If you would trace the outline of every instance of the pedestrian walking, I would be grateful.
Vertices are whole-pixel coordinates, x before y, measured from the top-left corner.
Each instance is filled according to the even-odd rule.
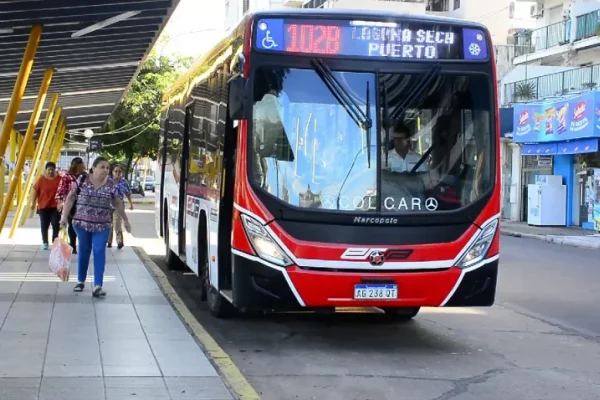
[[[113,179],[109,177],[109,164],[107,158],[99,157],[93,162],[92,173],[80,176],[65,201],[64,210],[61,220],[61,225],[67,225],[67,217],[76,201],[77,205],[73,217],[73,223],[79,242],[78,267],[78,282],[74,288],[75,293],[83,291],[85,285],[91,252],[94,252],[94,288],[92,293],[93,297],[103,297],[107,294],[103,289],[103,281],[106,259],[106,248],[112,220],[113,207],[123,220],[124,227],[129,233],[132,229],[124,209],[124,205],[119,196]]]
[[[45,250],[49,249],[48,232],[50,225],[52,226],[52,242],[58,237],[59,231],[60,213],[58,212],[56,196],[60,182],[60,178],[56,173],[56,165],[52,162],[48,162],[45,166],[44,176],[43,174],[33,186],[34,193],[31,208],[35,210],[37,201],[37,212],[40,219],[43,248]]]
[[[127,182],[123,175],[123,167],[117,163],[113,168],[112,176],[117,188],[118,195],[124,204],[124,198],[127,197],[130,210],[134,209],[131,195],[131,191]],[[113,211],[112,223],[109,235],[107,247],[111,249],[114,235],[116,233],[117,246],[119,250],[124,247],[123,228],[123,222],[118,213]]]
[[[64,203],[68,195],[76,184],[78,177],[85,172],[86,167],[81,157],[75,157],[71,162],[70,168],[63,176],[60,181],[59,187],[56,196],[58,211],[63,214]],[[74,207],[70,215],[66,215],[68,223],[68,233],[70,244],[73,250],[73,254],[77,254],[77,237],[73,225],[73,215]]]

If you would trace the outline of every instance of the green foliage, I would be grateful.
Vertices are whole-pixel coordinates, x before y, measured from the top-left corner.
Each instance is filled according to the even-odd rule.
[[[140,71],[123,100],[118,106],[105,125],[103,132],[120,131],[114,134],[101,136],[97,138],[102,139],[104,146],[103,154],[112,162],[122,163],[127,174],[134,160],[147,156],[155,160],[158,150],[159,136],[161,99],[163,94],[191,64],[193,60],[188,57],[175,56],[171,58],[158,54],[153,50],[142,66]]]

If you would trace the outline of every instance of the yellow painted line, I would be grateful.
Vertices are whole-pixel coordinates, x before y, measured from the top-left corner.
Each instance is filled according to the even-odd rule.
[[[205,352],[215,366],[222,378],[224,382],[239,400],[261,400],[258,394],[231,359],[193,315],[177,293],[162,270],[153,262],[145,251],[140,247],[133,247],[134,250],[142,260],[150,271],[155,277],[161,290],[165,294],[181,317],[201,344]]]

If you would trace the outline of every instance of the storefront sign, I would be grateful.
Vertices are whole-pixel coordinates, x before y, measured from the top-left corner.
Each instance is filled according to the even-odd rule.
[[[514,104],[513,122],[514,129],[513,141],[517,143],[528,143],[555,142],[586,138],[600,137],[600,92],[594,91],[567,99],[563,99],[559,101],[547,101],[542,103]]]

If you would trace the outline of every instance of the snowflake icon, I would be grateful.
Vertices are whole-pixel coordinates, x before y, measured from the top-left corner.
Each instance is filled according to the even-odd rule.
[[[469,51],[471,55],[475,56],[479,55],[481,51],[481,47],[477,44],[475,43],[473,43],[469,45]]]

